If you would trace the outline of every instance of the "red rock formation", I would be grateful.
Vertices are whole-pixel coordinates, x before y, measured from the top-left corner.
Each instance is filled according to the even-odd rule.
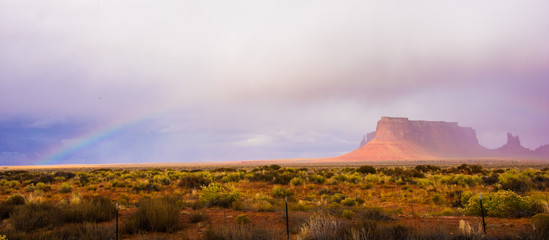
[[[543,145],[535,149],[534,153],[538,156],[549,156],[549,144],[545,145]]]
[[[477,140],[475,131],[469,127],[461,127],[455,122],[431,121],[411,121],[406,118],[382,117],[377,124],[376,132],[369,133],[362,140],[360,148],[338,157],[343,160],[348,161],[359,160],[415,160],[471,158],[487,157],[494,158],[541,158],[545,159],[549,158],[549,145],[544,145],[533,151],[521,145],[519,137],[509,133],[507,143],[501,147],[493,150],[481,146]]]
[[[366,143],[368,143],[373,140],[376,136],[376,131],[372,131],[374,132],[367,133],[366,138]]]
[[[529,149],[522,146],[520,142],[519,136],[514,136],[510,133],[508,133],[507,136],[507,143],[499,148],[495,149],[495,151],[503,156],[515,157],[522,156],[532,155],[533,151]]]
[[[471,128],[461,127],[455,122],[429,121],[411,121],[405,118],[382,117],[377,125],[376,132],[367,135],[374,136],[372,140],[358,149],[341,157],[345,159],[370,160],[391,160],[414,159],[455,158],[463,157],[482,156],[486,155],[487,149],[479,145],[475,131]]]
[[[359,148],[360,148],[370,142],[375,138],[376,134],[375,130],[374,132],[366,133],[368,134],[364,136],[360,144]]]
[[[363,136],[363,138],[359,146],[359,148],[360,148],[366,144],[367,144],[366,140],[366,136],[367,135]]]

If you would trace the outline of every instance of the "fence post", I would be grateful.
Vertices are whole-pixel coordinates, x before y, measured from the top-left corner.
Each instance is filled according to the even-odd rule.
[[[416,230],[417,231],[418,231],[417,224],[417,220],[414,209],[414,206],[412,202],[410,202],[412,210],[412,215],[414,222],[414,226]]]
[[[118,240],[118,217],[119,213],[118,215],[119,206],[117,202],[116,205],[116,224],[115,228],[116,236],[116,240]]]
[[[482,221],[484,234],[486,237],[486,226],[484,213],[483,206],[482,202],[481,193],[479,193],[479,199],[481,211]]]
[[[285,204],[286,220],[286,226],[287,238],[288,240],[290,239],[289,230],[289,225],[288,208],[288,198],[286,195],[285,200]]]

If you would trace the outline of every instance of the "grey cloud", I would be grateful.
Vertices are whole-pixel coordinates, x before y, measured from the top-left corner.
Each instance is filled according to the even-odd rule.
[[[527,2],[505,1],[470,2],[440,1],[395,2],[365,1],[338,2],[324,1],[280,1],[273,3],[254,1],[172,1],[160,2],[138,1],[3,1],[0,7],[0,115],[29,117],[36,121],[30,126],[50,127],[49,119],[66,119],[65,123],[86,121],[90,128],[149,115],[154,116],[146,133],[140,132],[133,138],[148,136],[150,140],[134,140],[142,145],[150,145],[148,158],[178,159],[184,156],[194,159],[216,159],[229,152],[232,158],[288,157],[301,151],[312,157],[315,151],[327,154],[352,150],[365,132],[374,130],[376,121],[383,115],[404,116],[414,119],[457,121],[462,125],[474,127],[484,145],[495,146],[500,144],[499,136],[509,131],[519,134],[525,145],[532,147],[549,141],[538,129],[546,130],[549,113],[543,108],[549,100],[541,89],[547,89],[549,46],[549,16],[545,11],[549,3],[540,0]],[[124,146],[125,139],[109,147],[126,161],[136,156],[113,148]],[[216,151],[206,150],[215,145]]]

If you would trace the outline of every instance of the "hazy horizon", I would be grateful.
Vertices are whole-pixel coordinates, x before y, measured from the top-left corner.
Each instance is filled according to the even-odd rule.
[[[0,165],[79,163],[104,163],[249,160],[324,157],[336,156],[356,149],[363,135],[374,130],[381,116],[407,117],[412,120],[450,121],[475,129],[481,145],[494,149],[505,143],[507,131],[519,136],[523,146],[533,149],[549,142],[549,18],[547,1],[413,1],[350,1],[345,3],[326,1],[162,1],[25,1],[0,1]]]

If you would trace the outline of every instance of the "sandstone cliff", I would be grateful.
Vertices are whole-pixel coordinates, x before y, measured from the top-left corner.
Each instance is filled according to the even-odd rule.
[[[366,143],[368,143],[373,140],[376,136],[376,131],[372,131],[374,132],[367,133],[366,138]]]
[[[366,139],[366,135],[365,135],[360,143],[359,148],[360,148],[366,144],[367,144]]]
[[[522,146],[518,137],[508,133],[508,143],[497,149],[491,150],[480,145],[476,136],[475,130],[469,127],[461,127],[455,122],[431,121],[411,121],[406,118],[386,117],[382,117],[377,124],[376,131],[368,134],[362,141],[359,149],[339,157],[345,160],[423,160],[435,159],[492,157],[503,158],[530,158],[549,157],[549,145],[546,145],[533,151]]]

